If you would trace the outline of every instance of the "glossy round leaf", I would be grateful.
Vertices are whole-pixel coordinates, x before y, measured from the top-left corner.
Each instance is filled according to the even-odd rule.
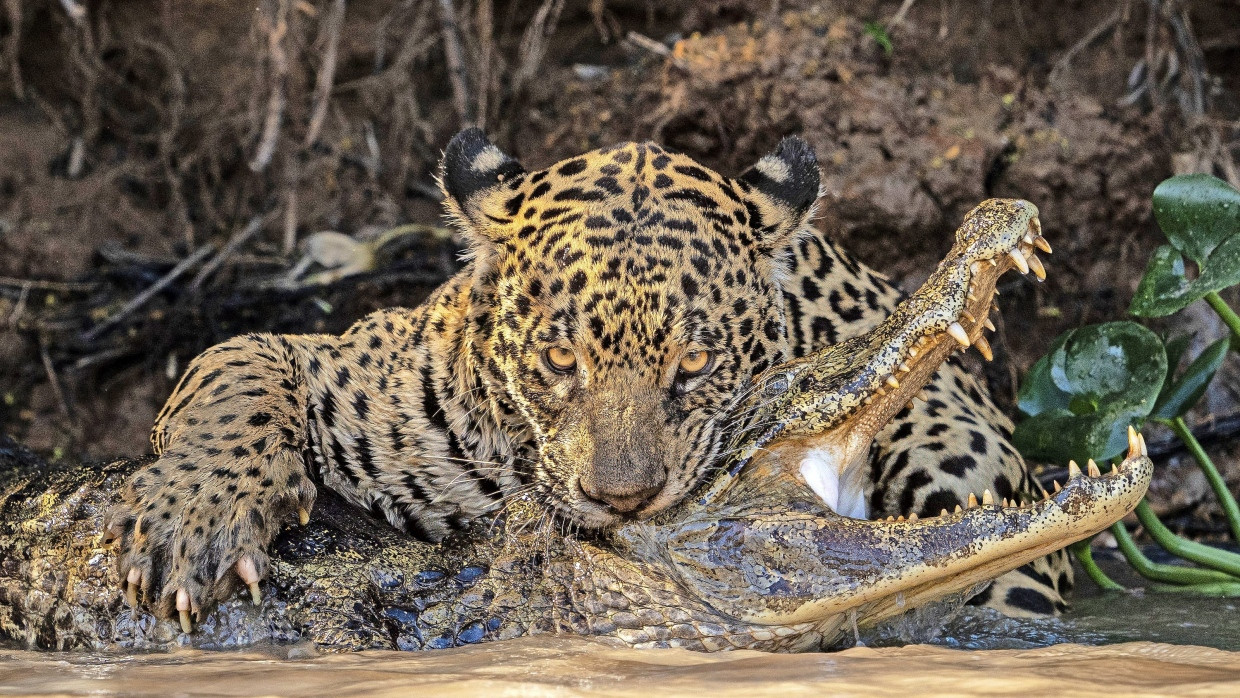
[[[1015,444],[1027,457],[1044,461],[1063,462],[1069,459],[1108,458],[1118,454],[1126,447],[1126,428],[1143,421],[1153,408],[1166,375],[1166,357],[1161,341],[1149,330],[1133,322],[1115,322],[1072,330],[1058,338],[1051,352],[1033,367],[1019,393],[1019,406],[1029,417],[1018,425],[1013,437]]]

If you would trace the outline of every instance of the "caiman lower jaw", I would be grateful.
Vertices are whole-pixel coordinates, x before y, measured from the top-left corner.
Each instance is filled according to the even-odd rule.
[[[799,568],[775,588],[782,590],[767,603],[732,609],[742,621],[768,625],[788,625],[822,622],[855,610],[857,621],[866,626],[971,587],[1105,529],[1135,508],[1147,490],[1154,470],[1142,437],[1130,429],[1128,454],[1123,462],[1104,475],[1091,460],[1085,472],[1072,464],[1068,484],[1041,501],[1028,504],[971,500],[967,509],[918,520],[861,521],[836,517],[824,518],[817,527],[799,523],[794,530],[805,533],[807,540],[791,540],[786,529],[777,538],[784,547],[807,546],[806,559],[792,564],[809,564],[810,568]]]

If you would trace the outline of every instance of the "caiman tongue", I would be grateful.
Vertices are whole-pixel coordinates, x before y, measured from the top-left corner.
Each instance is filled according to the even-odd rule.
[[[998,278],[1010,268],[1045,279],[1045,271],[1035,252],[1051,250],[1041,233],[1037,207],[1024,200],[991,199],[983,202],[967,214],[948,255],[919,290],[900,304],[886,320],[867,333],[771,369],[756,380],[754,394],[737,410],[737,418],[756,426],[743,430],[736,449],[741,455],[728,471],[734,476],[762,452],[777,451],[786,462],[799,461],[802,480],[839,514],[865,518],[861,469],[849,467],[867,457],[873,437],[918,394],[952,352],[973,345],[989,361],[992,352],[983,331],[994,328],[989,319]]]

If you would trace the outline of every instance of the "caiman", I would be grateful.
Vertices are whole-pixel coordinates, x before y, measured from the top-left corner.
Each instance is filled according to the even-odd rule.
[[[839,482],[878,431],[911,400],[950,354],[980,340],[999,276],[1011,268],[1027,271],[1036,246],[1045,249],[1034,205],[1018,200],[987,200],[967,215],[951,251],[925,284],[872,331],[763,372],[733,418],[744,421],[728,462],[691,497],[649,521],[633,521],[590,535],[563,529],[533,502],[514,501],[498,516],[440,544],[420,543],[325,494],[308,526],[285,529],[275,543],[265,597],[258,604],[235,598],[201,615],[194,634],[181,633],[181,626],[127,602],[102,520],[125,478],[144,461],[123,460],[99,466],[49,465],[8,439],[0,443],[0,644],[47,649],[156,649],[182,643],[211,647],[306,639],[328,650],[441,648],[535,634],[587,635],[630,646],[795,651],[829,647],[856,626],[865,627],[943,598],[967,596],[1006,571],[1102,530],[1134,508],[1148,487],[1153,468],[1141,436],[1130,430],[1126,458],[1104,475],[1092,461],[1084,470],[1072,464],[1068,482],[1039,501],[996,501],[989,491],[940,516],[858,520],[834,512],[821,496],[824,482]]]

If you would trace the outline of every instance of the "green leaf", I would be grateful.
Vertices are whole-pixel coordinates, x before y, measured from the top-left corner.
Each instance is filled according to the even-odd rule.
[[[1151,416],[1158,419],[1171,419],[1182,416],[1190,410],[1200,399],[1225,358],[1229,347],[1229,339],[1225,338],[1215,342],[1208,347],[1189,365],[1178,379],[1165,386],[1157,401]]]
[[[1167,359],[1167,363],[1169,375],[1174,374],[1177,369],[1184,354],[1187,350],[1194,335],[1188,334],[1181,334],[1164,341],[1164,347]]]
[[[1155,189],[1153,200],[1155,217],[1171,245],[1158,248],[1149,263],[1130,307],[1130,313],[1144,317],[1164,316],[1182,308],[1212,291],[1217,291],[1240,282],[1240,193],[1222,180],[1205,174],[1193,174],[1174,177],[1164,181]],[[1184,256],[1196,263],[1199,270],[1195,279],[1189,279]]]
[[[864,24],[864,33],[872,37],[875,41],[883,50],[885,55],[890,56],[893,51],[893,44],[885,27],[881,24],[877,22],[868,22]]]
[[[1115,456],[1126,449],[1126,427],[1143,422],[1153,408],[1167,373],[1166,357],[1161,340],[1149,330],[1135,323],[1127,321],[1088,326],[1067,332],[1057,339],[1051,351],[1037,363],[1028,375],[1018,394],[1020,409],[1030,416],[1017,426],[1012,440],[1025,456],[1036,460],[1063,462],[1069,459],[1103,459]]]

